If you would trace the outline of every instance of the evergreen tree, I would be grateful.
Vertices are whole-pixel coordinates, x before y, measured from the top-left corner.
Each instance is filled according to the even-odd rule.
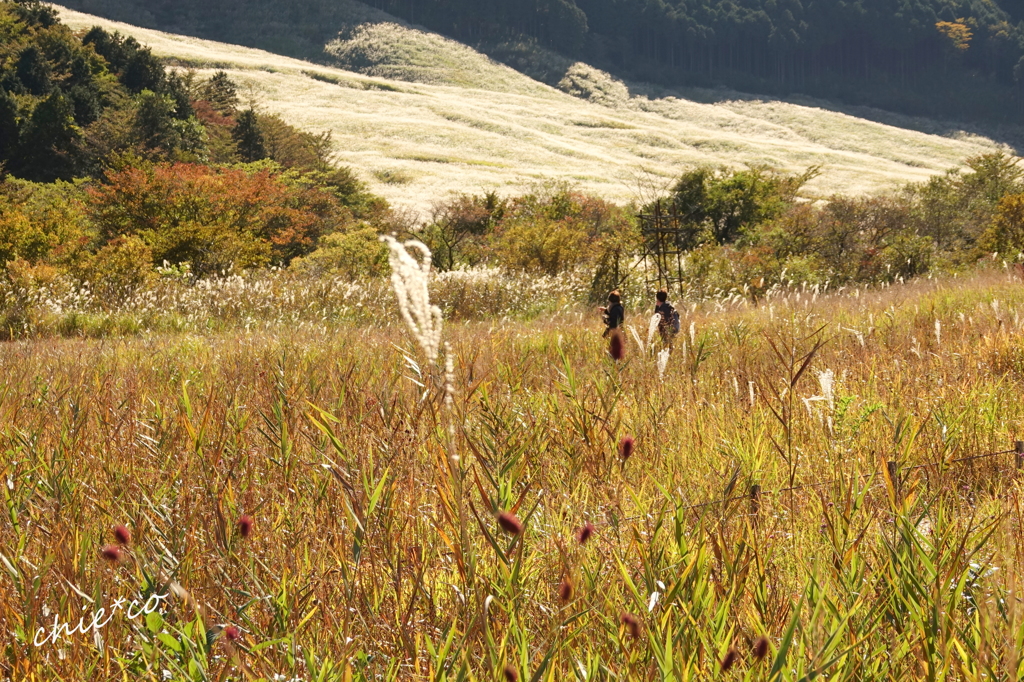
[[[225,71],[217,71],[203,87],[200,95],[207,101],[221,114],[228,115],[235,111],[239,101],[235,84]]]
[[[17,104],[7,92],[0,90],[0,164],[10,165],[9,161],[13,158],[17,150],[19,139],[19,132],[17,116]]]
[[[34,44],[26,47],[19,56],[15,68],[15,72],[24,92],[36,96],[43,96],[49,93],[52,87],[52,71],[41,50]]]
[[[40,182],[52,182],[59,179],[68,180],[73,178],[78,168],[78,143],[82,135],[73,118],[73,108],[68,98],[58,91],[54,91],[51,95],[37,105],[22,133],[16,162],[11,166],[11,170],[21,177]]]
[[[232,135],[237,145],[238,152],[241,159],[246,162],[251,162],[263,159],[268,157],[262,132],[259,123],[258,114],[251,108],[241,112],[238,116]]]

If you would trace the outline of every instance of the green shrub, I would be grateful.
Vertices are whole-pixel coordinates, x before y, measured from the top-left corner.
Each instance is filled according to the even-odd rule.
[[[83,279],[91,284],[92,290],[97,300],[105,306],[113,306],[152,284],[158,277],[152,265],[153,260],[152,249],[137,236],[122,236],[111,240],[98,251],[83,273]]]
[[[379,234],[374,228],[366,226],[349,231],[337,232],[323,236],[320,240],[318,248],[308,255],[294,260],[291,267],[297,271],[310,274],[339,276],[353,279],[368,276],[380,276],[388,271],[387,248],[379,239]]]

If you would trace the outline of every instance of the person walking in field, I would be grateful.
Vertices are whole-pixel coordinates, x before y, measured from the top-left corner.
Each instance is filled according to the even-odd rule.
[[[618,290],[612,290],[608,296],[608,306],[600,308],[603,320],[606,326],[603,337],[607,337],[613,330],[618,329],[622,326],[624,319],[624,308],[621,302],[621,297]]]
[[[656,304],[654,310],[655,314],[660,315],[661,319],[658,325],[658,330],[663,343],[666,347],[671,348],[674,337],[679,330],[679,314],[667,300],[668,295],[666,290],[659,290],[656,294]]]

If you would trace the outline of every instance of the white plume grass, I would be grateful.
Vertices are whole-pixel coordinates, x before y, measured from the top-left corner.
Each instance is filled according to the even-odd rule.
[[[647,337],[647,346],[650,347],[653,342],[656,331],[657,332],[662,319],[660,313],[655,313],[650,319],[649,321]]]
[[[428,247],[418,240],[410,240],[403,243],[390,236],[380,237],[389,246],[389,262],[392,272],[391,279],[397,297],[400,314],[429,362],[436,362],[440,345],[443,317],[441,309],[437,306],[430,303],[428,288],[432,255]]]
[[[659,379],[664,380],[664,374],[670,355],[670,348],[666,348],[657,353],[657,368],[659,376]]]

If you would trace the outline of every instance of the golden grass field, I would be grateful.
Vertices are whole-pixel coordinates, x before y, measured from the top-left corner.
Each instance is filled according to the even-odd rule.
[[[606,105],[590,103],[533,80],[451,40],[392,23],[364,23],[347,42],[333,43],[327,50],[343,61],[357,53],[374,64],[359,73],[296,60],[258,50],[148,30],[61,8],[61,19],[78,30],[97,25],[137,37],[158,55],[195,68],[203,76],[223,68],[265,109],[308,131],[333,131],[338,162],[353,166],[372,189],[396,204],[424,213],[431,203],[455,191],[517,193],[546,180],[566,181],[609,200],[626,203],[663,189],[686,168],[699,164],[764,165],[795,172],[819,164],[824,172],[806,188],[812,196],[865,193],[892,188],[962,164],[965,158],[997,149],[994,141],[966,133],[949,136],[931,135],[831,111],[822,106],[742,99],[740,95],[701,93],[726,98],[714,105],[668,94],[629,97],[627,87],[588,67],[578,68],[584,83],[599,90]]]
[[[262,328],[90,340],[41,339],[0,345],[0,485],[5,506],[0,523],[0,668],[14,680],[806,680],[1017,680],[1022,673],[1021,479],[1012,449],[1022,432],[1024,287],[1003,270],[880,288],[779,291],[757,306],[740,297],[691,305],[661,377],[639,302],[627,301],[629,331],[622,363],[610,359],[595,316],[571,310],[522,321],[448,322],[442,336],[451,348],[437,365],[426,362],[395,317],[357,325],[276,323]],[[105,626],[90,628],[98,609],[153,595],[169,595],[154,615],[117,611]],[[55,620],[87,628],[48,641]],[[749,495],[754,484],[762,489],[756,512]],[[629,436],[636,447],[624,460],[622,442]]]
[[[427,681],[435,682],[928,680],[984,682],[1024,678],[1023,461],[1015,449],[1024,436],[1024,285],[1017,270],[989,265],[974,272],[879,286],[771,288],[757,303],[735,292],[700,301],[679,301],[683,329],[667,352],[648,318],[653,302],[628,297],[624,357],[613,360],[596,311],[582,306],[590,278],[579,272],[540,278],[481,269],[430,275],[430,299],[448,310],[439,358],[429,359],[400,318],[387,280],[350,281],[279,270],[195,281],[167,277],[116,307],[90,306],[87,293],[42,287],[26,300],[26,339],[0,343],[0,676],[10,680],[272,680],[276,682]],[[812,191],[868,192],[925,177],[995,145],[982,139],[931,136],[794,104],[740,101],[711,105],[676,99],[622,99],[615,83],[598,83],[606,104],[589,103],[534,82],[439,38],[388,25],[365,26],[331,51],[382,49],[380,63],[362,74],[63,13],[73,27],[101,24],[136,36],[162,56],[229,73],[293,124],[336,132],[340,158],[395,203],[420,210],[454,190],[518,191],[541,179],[562,178],[621,202],[692,163],[767,163],[789,169],[824,164]],[[605,78],[579,66],[579,78]]]

